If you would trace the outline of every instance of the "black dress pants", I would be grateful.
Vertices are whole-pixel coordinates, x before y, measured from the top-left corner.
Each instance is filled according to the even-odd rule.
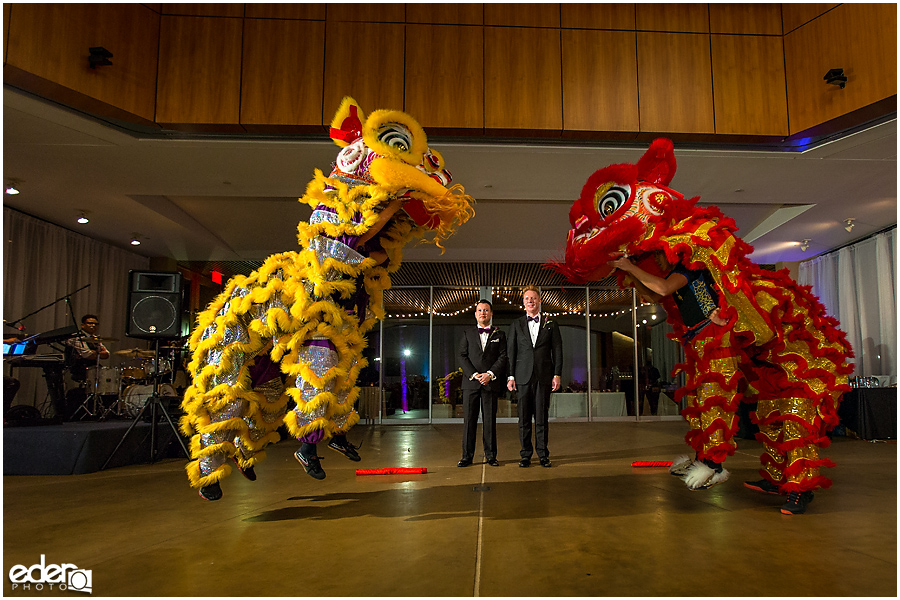
[[[483,426],[483,443],[485,459],[489,461],[497,457],[496,427],[497,395],[487,387],[482,386],[478,389],[463,389],[464,435],[462,445],[462,458],[472,460],[475,452],[475,443],[479,410],[482,416]]]
[[[518,417],[521,448],[520,454],[522,458],[530,459],[536,450],[538,458],[549,458],[548,442],[549,436],[549,413],[551,384],[540,385],[534,379],[527,384],[517,384],[518,398]],[[532,418],[534,422],[534,444],[532,444]]]

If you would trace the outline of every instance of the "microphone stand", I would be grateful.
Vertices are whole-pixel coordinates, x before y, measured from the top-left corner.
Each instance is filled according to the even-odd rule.
[[[54,305],[63,300],[66,301],[69,313],[73,323],[77,329],[78,325],[71,302],[71,296],[89,287],[92,284],[86,284],[80,288],[63,296],[44,306],[22,317],[11,322],[6,322],[13,325],[19,323],[25,319],[38,313]]]

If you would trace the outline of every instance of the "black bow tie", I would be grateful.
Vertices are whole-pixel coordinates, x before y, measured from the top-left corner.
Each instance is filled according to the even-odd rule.
[[[527,320],[527,322],[529,321],[533,321],[537,323],[539,323],[540,319],[540,315],[532,317],[530,316],[526,316]]]
[[[479,326],[478,330],[479,334],[489,334],[490,332],[490,327],[484,328],[480,328]]]

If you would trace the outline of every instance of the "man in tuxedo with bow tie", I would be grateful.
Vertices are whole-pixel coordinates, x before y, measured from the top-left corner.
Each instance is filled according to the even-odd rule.
[[[542,467],[551,467],[548,446],[550,393],[560,389],[563,357],[561,335],[557,324],[540,313],[540,295],[536,287],[526,287],[523,296],[523,305],[527,315],[513,321],[509,329],[507,350],[510,373],[507,384],[509,391],[518,391],[518,418],[521,447],[519,467],[530,467],[532,454],[536,450]],[[534,422],[534,445],[532,445],[532,418]]]
[[[458,462],[458,467],[466,467],[472,464],[474,454],[477,423],[480,408],[483,422],[483,443],[486,462],[492,466],[499,466],[497,459],[496,425],[497,397],[503,392],[507,369],[507,346],[506,335],[499,328],[492,326],[492,304],[483,298],[475,305],[476,327],[467,328],[459,343],[458,355],[463,374],[461,388],[463,394],[464,424],[464,433],[462,445],[462,459]]]

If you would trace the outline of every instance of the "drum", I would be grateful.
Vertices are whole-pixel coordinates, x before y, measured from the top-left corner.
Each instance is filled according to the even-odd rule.
[[[101,395],[107,395],[118,396],[120,389],[120,375],[118,369],[112,367],[102,366],[94,366],[87,369],[86,389],[88,393],[93,393],[96,382],[96,392]]]
[[[130,366],[132,367],[121,367],[121,376],[124,378],[136,380],[143,380],[147,378],[147,374],[145,370],[142,366],[140,367]]]
[[[128,417],[136,417],[146,402],[153,392],[153,385],[129,385],[122,394],[121,405],[122,414]],[[159,387],[159,395],[163,397],[177,397],[177,393],[171,384],[161,384]]]

